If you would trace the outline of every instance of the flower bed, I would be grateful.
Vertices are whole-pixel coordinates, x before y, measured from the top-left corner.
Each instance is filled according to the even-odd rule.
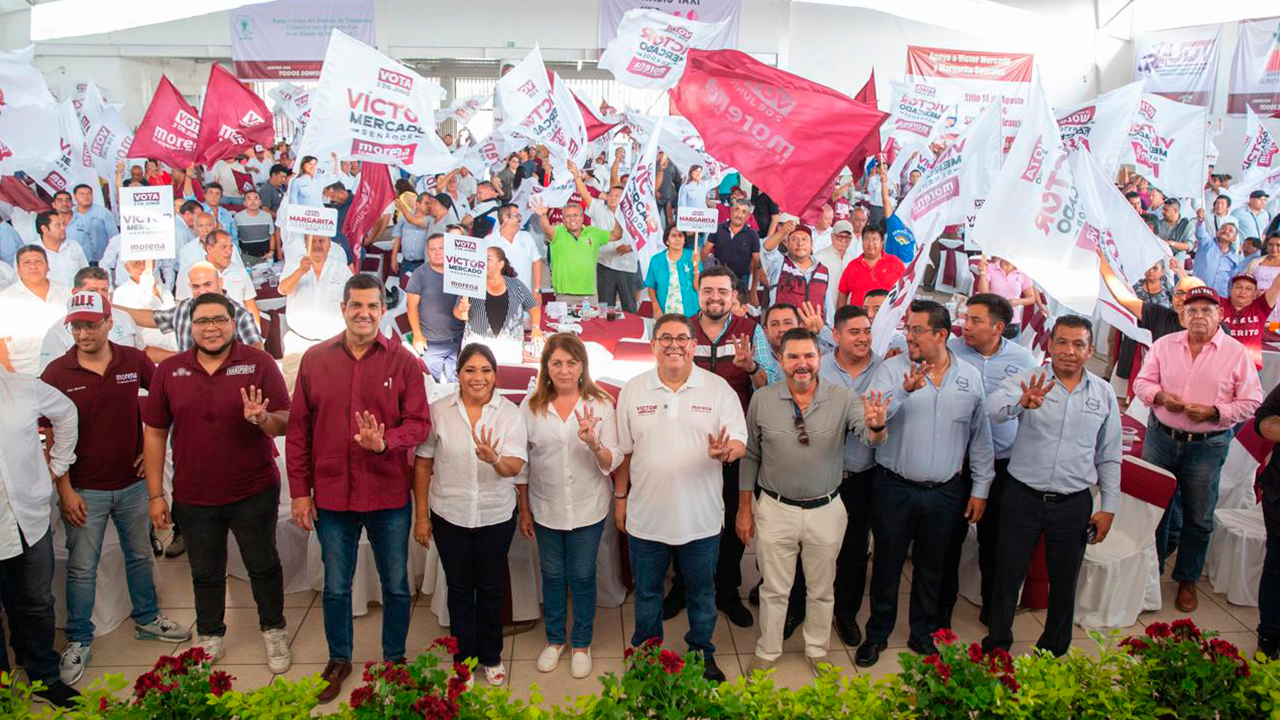
[[[828,667],[810,684],[794,690],[776,687],[769,672],[719,685],[703,679],[700,656],[681,656],[653,641],[627,652],[625,673],[603,675],[599,695],[578,697],[572,705],[544,710],[535,685],[530,704],[513,700],[507,690],[473,685],[473,665],[451,662],[455,639],[440,638],[409,664],[369,663],[360,683],[330,720],[607,720],[660,719],[793,720],[827,718],[870,720],[934,720],[1004,718],[1031,720],[1256,720],[1262,718],[1280,719],[1280,662],[1244,658],[1235,646],[1185,620],[1149,625],[1145,635],[1119,639],[1093,635],[1099,646],[1096,658],[1075,649],[1063,659],[1040,653],[1014,658],[1004,651],[984,652],[978,644],[963,645],[949,629],[934,634],[939,652],[931,657],[901,654],[902,673],[874,680],[864,675],[845,676]],[[12,683],[6,674],[0,684],[0,719],[85,720],[222,720],[299,720],[312,717],[323,682],[316,675],[297,681],[280,680],[248,692],[233,689],[234,677],[211,666],[199,648],[158,659],[153,669],[137,679],[128,698],[120,697],[127,685],[118,674],[99,678],[69,712],[32,704],[32,687]]]

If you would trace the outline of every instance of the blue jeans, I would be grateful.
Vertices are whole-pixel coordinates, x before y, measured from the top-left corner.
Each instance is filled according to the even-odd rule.
[[[457,378],[457,369],[456,365],[461,345],[461,336],[447,340],[427,340],[427,346],[424,351],[422,357],[428,371],[436,381],[455,382]]]
[[[1220,472],[1234,434],[1229,431],[1201,441],[1189,442],[1175,440],[1159,427],[1153,413],[1149,421],[1143,449],[1143,459],[1169,471],[1175,476],[1182,503],[1182,526],[1175,565],[1171,574],[1173,580],[1181,582],[1197,582],[1202,573],[1213,523],[1213,516],[1218,496]],[[1170,513],[1166,511],[1157,529],[1157,551],[1162,565],[1169,553]]]
[[[550,529],[535,523],[535,530],[540,560],[543,585],[543,611],[548,645],[563,645],[566,639],[567,589],[573,596],[573,619],[572,648],[588,648],[592,642],[596,600],[596,564],[605,518],[595,524],[567,531]]]
[[[689,619],[689,629],[684,638],[689,649],[713,656],[715,649],[712,638],[717,617],[714,576],[719,550],[720,538],[718,534],[681,545],[671,545],[630,536],[628,540],[631,564],[635,585],[635,631],[631,640],[632,646],[637,646],[652,638],[663,640],[662,608],[663,602],[663,582],[673,556],[678,564],[686,585],[686,603]]]
[[[324,570],[323,615],[330,660],[351,661],[353,643],[352,604],[352,587],[362,529],[367,531],[381,585],[383,610],[382,645],[383,659],[390,662],[404,660],[411,605],[407,568],[409,535],[412,515],[411,503],[400,508],[367,512],[318,510],[316,530],[321,547]]]
[[[138,625],[145,625],[154,621],[158,613],[149,531],[146,482],[140,480],[123,489],[114,491],[83,489],[77,491],[86,505],[87,517],[82,528],[66,524],[65,542],[68,554],[66,564],[67,640],[71,642],[90,643],[95,635],[91,617],[95,603],[97,571],[108,520],[114,522],[125,561],[125,575],[133,610],[130,618]]]

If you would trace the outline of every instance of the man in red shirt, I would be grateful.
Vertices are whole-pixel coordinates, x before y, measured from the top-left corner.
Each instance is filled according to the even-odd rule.
[[[286,455],[294,522],[306,530],[317,529],[324,566],[324,622],[330,657],[321,677],[329,683],[319,696],[322,704],[338,697],[344,680],[350,675],[353,644],[352,584],[362,530],[367,532],[381,583],[383,611],[382,649],[385,662],[403,662],[411,609],[407,554],[412,523],[411,494],[412,468],[407,455],[428,437],[428,411],[422,362],[399,343],[378,333],[385,309],[381,284],[371,275],[359,274],[346,281],[341,308],[346,326],[343,334],[308,348],[300,363],[287,433]]]
[[[156,367],[143,351],[108,341],[113,325],[110,303],[98,292],[76,292],[69,302],[66,320],[76,345],[46,366],[40,379],[64,393],[77,406],[79,431],[75,463],[56,481],[61,512],[65,521],[68,558],[66,563],[67,641],[60,658],[60,677],[68,686],[77,682],[90,660],[94,626],[91,618],[95,602],[96,574],[108,520],[114,522],[125,559],[125,578],[133,605],[132,616],[138,638],[178,642],[190,639],[189,629],[158,613],[144,482],[140,477],[142,434],[138,397],[140,388],[149,388]]]
[[[1256,279],[1252,275],[1241,273],[1232,278],[1229,297],[1220,297],[1219,302],[1222,309],[1223,321],[1227,327],[1229,335],[1245,346],[1253,359],[1258,370],[1262,370],[1262,340],[1267,320],[1280,294],[1280,282],[1273,283],[1265,293],[1258,292]]]
[[[291,663],[283,606],[283,574],[275,542],[280,485],[273,438],[285,434],[290,399],[281,372],[269,353],[235,340],[235,305],[221,293],[204,293],[191,302],[191,322],[194,347],[164,360],[156,370],[142,414],[144,463],[151,521],[160,530],[170,526],[170,512],[163,488],[166,447],[172,435],[173,475],[173,520],[183,525],[193,581],[196,612],[197,642],[215,662],[224,653],[227,533],[233,533],[248,573],[266,649],[268,667],[276,674],[287,671]]]
[[[875,289],[890,290],[905,272],[905,265],[898,257],[883,253],[884,239],[883,231],[877,226],[868,226],[863,229],[862,236],[863,255],[849,263],[839,281],[837,309],[847,304],[862,305],[867,291]]]

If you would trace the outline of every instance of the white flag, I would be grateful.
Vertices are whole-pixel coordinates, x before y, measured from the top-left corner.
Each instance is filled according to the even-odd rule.
[[[1231,198],[1232,207],[1242,206],[1253,191],[1260,190],[1273,194],[1280,185],[1280,150],[1258,116],[1251,107],[1247,109],[1246,130],[1241,177],[1222,193]]]
[[[125,160],[133,139],[133,135],[115,107],[109,107],[102,112],[99,119],[90,126],[85,138],[85,148],[98,175],[109,178],[114,177],[116,164]]]
[[[1037,282],[1051,295],[1076,312],[1088,316],[1093,314],[1097,299],[1098,261],[1094,248],[1083,233],[1085,214],[1075,187],[1056,121],[1042,86],[1037,82],[1019,131],[1002,169],[975,221],[972,238],[986,253],[1008,260]]]
[[[44,166],[56,162],[61,152],[60,140],[61,136],[57,105],[38,105],[5,106],[0,113],[0,174],[12,174],[17,171]]]
[[[548,208],[563,208],[569,201],[576,191],[576,184],[572,176],[565,167],[553,170],[553,182],[549,185],[543,186],[533,179],[525,179],[513,198],[512,202],[523,209],[526,216],[532,215],[535,201]]]
[[[80,184],[87,184],[96,189],[98,182],[98,174],[95,170],[91,156],[85,152],[85,138],[71,100],[67,100],[60,105],[57,112],[57,118],[60,135],[60,155],[54,162],[45,165],[27,167],[27,174],[39,185],[52,195],[60,191],[72,192],[73,188]],[[101,203],[100,193],[94,192],[95,202]]]
[[[889,291],[872,324],[872,351],[881,356],[887,351],[912,300],[915,296],[925,272],[932,263],[929,251],[916,252],[911,262],[907,264],[904,274]]]
[[[310,94],[311,112],[303,145],[297,156],[328,158],[335,152],[340,158],[395,165],[415,174],[433,173],[451,166],[453,159],[435,131],[434,117],[443,89],[397,61],[335,29],[331,34],[319,83]]]
[[[99,120],[102,114],[108,106],[104,97],[94,82],[90,79],[84,83],[84,89],[72,97],[72,102],[82,135],[86,134],[89,127]],[[123,106],[117,106],[118,110]]]
[[[1129,131],[1129,146],[1122,157],[1122,163],[1134,165],[1137,172],[1170,197],[1200,197],[1203,193],[1207,132],[1206,127],[1207,111],[1205,107],[1179,103],[1151,93],[1144,93]]]
[[[728,167],[706,152],[703,140],[693,124],[686,118],[679,116],[657,116],[626,112],[621,119],[637,142],[643,147],[656,131],[658,139],[658,147],[685,176],[693,165],[702,166],[705,177],[718,176]],[[660,131],[658,121],[662,121]]]
[[[640,263],[641,277],[646,275],[650,259],[664,249],[662,233],[662,226],[655,196],[656,160],[658,149],[658,139],[661,135],[664,121],[660,120],[645,146],[638,161],[630,174],[615,212],[615,216],[622,229],[622,240],[631,246]]]
[[[0,64],[5,63],[23,65],[31,65],[34,59],[34,44],[30,44],[22,48],[11,51],[0,51]]]
[[[1142,81],[1134,82],[1085,102],[1063,108],[1056,108],[1056,115],[1064,146],[1068,148],[1081,147],[1089,151],[1102,169],[1113,177],[1118,172],[1122,156],[1128,148],[1130,130],[1142,96]]]
[[[493,97],[492,93],[457,98],[446,108],[435,113],[435,123],[439,125],[451,119],[456,122],[458,129],[464,128],[479,111],[491,103]]]
[[[640,8],[627,11],[618,26],[616,35],[608,44],[597,62],[597,66],[611,72],[619,83],[633,87],[662,90],[674,87],[683,73],[688,52],[691,48],[704,49],[724,47],[727,41],[728,19],[717,23],[709,23],[686,19],[662,11]]]
[[[563,81],[557,75],[554,90],[549,80],[539,47],[535,47],[523,60],[497,82],[496,93],[505,117],[499,129],[508,134],[523,137],[536,144],[542,144],[548,148],[554,165],[563,165],[570,159],[580,167],[585,165],[588,151],[585,124],[575,100]]]

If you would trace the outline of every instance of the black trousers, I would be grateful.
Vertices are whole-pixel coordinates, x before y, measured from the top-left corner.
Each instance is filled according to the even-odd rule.
[[[1008,474],[1009,459],[996,459],[995,464],[995,476],[991,485],[983,516],[977,524],[978,558],[981,577],[982,617],[986,617],[989,612],[991,595],[996,575],[996,561],[999,550],[999,521],[1001,510],[1001,492]],[[965,505],[960,507],[960,519],[956,524],[948,544],[939,596],[938,627],[951,627],[953,611],[959,595],[959,568],[963,546],[968,534],[968,524],[963,517]],[[972,480],[967,460],[961,474],[966,497],[971,496]]]
[[[846,472],[839,489],[848,517],[848,522],[836,564],[834,615],[854,622],[861,607],[866,587],[870,533],[872,483],[878,471],[877,465],[867,470],[854,473]],[[798,560],[795,580],[789,600],[788,615],[804,616],[807,596],[802,565]]]
[[[233,534],[240,549],[257,608],[261,631],[286,627],[283,609],[283,573],[276,545],[276,529],[280,487],[275,485],[262,492],[226,505],[202,506],[175,502],[172,511],[174,520],[183,526],[191,569],[199,635],[226,635],[225,613],[227,533]]]
[[[1086,531],[1092,511],[1092,499],[1088,490],[1075,493],[1055,502],[1045,502],[1043,495],[1010,476],[1003,490],[1004,511],[1001,518],[1000,535],[1001,540],[989,620],[989,634],[983,641],[983,649],[1002,648],[1008,651],[1013,641],[1012,626],[1019,595],[1035,546],[1043,533],[1049,582],[1049,602],[1045,628],[1036,645],[1058,656],[1065,654],[1070,646],[1078,575],[1086,550]]]
[[[927,647],[932,644],[931,635],[936,629],[940,585],[947,544],[967,498],[959,474],[941,485],[931,488],[904,478],[881,467],[872,485],[871,515],[875,549],[871,581],[871,611],[865,632],[867,642],[886,642],[896,623],[899,586],[908,549],[912,553],[913,569],[909,610],[910,638],[915,644]]]
[[[33,544],[29,545],[25,537],[21,537],[23,553],[0,562],[0,583],[4,596],[4,609],[7,613],[12,645],[30,680],[44,682],[46,686],[59,679],[59,654],[54,650],[55,634],[54,600],[51,589],[53,584],[54,564],[52,545],[52,528]],[[11,671],[4,646],[3,629],[0,627],[0,670]]]
[[[723,484],[722,493],[725,513],[715,573],[716,599],[738,597],[742,580],[741,563],[745,547],[736,534],[736,519],[739,503],[738,474],[740,460],[722,465]],[[671,592],[679,594],[675,596],[684,598],[686,589],[682,573],[677,562]]]
[[[453,658],[457,663],[474,656],[481,666],[496,666],[502,662],[502,609],[504,604],[503,575],[507,570],[507,559],[516,526],[516,515],[501,523],[475,528],[468,528],[452,524],[432,511],[431,516],[433,534],[446,575],[448,588],[447,603],[450,616],[451,634],[458,639],[459,653]]]

